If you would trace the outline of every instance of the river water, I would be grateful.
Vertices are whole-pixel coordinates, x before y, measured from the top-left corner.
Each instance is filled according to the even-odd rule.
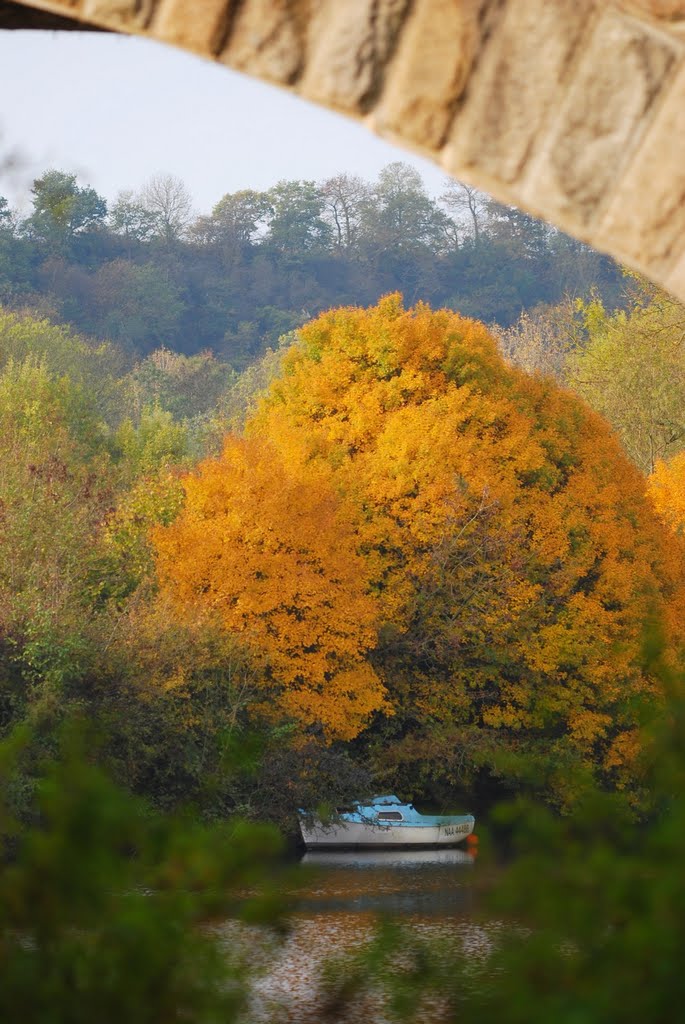
[[[457,940],[476,955],[488,951],[488,931],[471,919],[474,903],[473,877],[478,868],[473,856],[461,850],[307,853],[300,862],[304,882],[288,939],[270,951],[268,968],[255,984],[250,1017],[255,1020],[311,1023],[321,1019],[320,977],[324,963],[331,958],[354,952],[372,936],[379,916],[390,916],[424,937]],[[344,1019],[351,1021],[383,1021],[382,1007],[365,1004]]]

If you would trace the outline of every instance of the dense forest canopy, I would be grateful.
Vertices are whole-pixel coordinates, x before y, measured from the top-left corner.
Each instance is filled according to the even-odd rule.
[[[639,705],[657,691],[640,664],[640,623],[658,610],[672,657],[681,641],[683,451],[685,447],[682,306],[561,233],[453,181],[436,201],[413,169],[395,162],[373,184],[344,173],[322,183],[298,181],[224,196],[209,215],[197,216],[182,181],[165,174],[110,204],[72,174],[50,170],[35,180],[26,216],[0,202],[0,524],[0,722],[6,731],[19,721],[52,722],[80,707],[109,724],[105,760],[126,785],[168,807],[190,798],[216,816],[237,808],[286,821],[317,784],[341,800],[371,784],[369,768],[408,794],[418,789],[451,801],[460,790],[501,785],[503,751],[557,763],[556,775],[541,784],[548,800],[573,803],[568,764],[584,765],[605,786],[632,786],[640,800]],[[249,778],[221,771],[227,748],[247,734],[258,736],[258,766]]]
[[[399,296],[385,297],[376,307],[339,309],[314,320],[240,374],[208,352],[187,356],[164,347],[133,363],[116,343],[93,341],[46,320],[4,311],[0,316],[0,547],[0,720],[5,731],[21,720],[54,723],[78,707],[109,724],[105,759],[126,784],[167,807],[192,797],[214,816],[238,807],[285,822],[314,786],[341,800],[370,783],[369,767],[402,791],[453,795],[474,785],[499,786],[504,752],[539,759],[546,799],[572,804],[571,765],[584,765],[606,786],[628,786],[640,800],[639,708],[659,692],[640,662],[641,623],[658,610],[672,656],[682,641],[682,456],[659,462],[649,484],[604,420],[563,384],[631,322],[658,321],[666,332],[679,306],[642,288],[626,311],[606,311],[598,299],[536,311],[495,337],[479,322],[421,304],[405,310]],[[226,747],[250,733],[259,737],[261,769],[247,778],[222,771]],[[648,412],[657,375],[679,411],[671,351],[666,347],[636,398]],[[512,367],[512,360],[543,362],[546,353],[562,382]],[[614,424],[630,441],[634,419]],[[608,361],[603,397],[609,400],[612,371]]]
[[[332,311],[306,326],[257,414],[248,423],[249,434],[270,439],[285,465],[302,467],[312,474],[326,465],[336,493],[348,502],[345,521],[354,523],[370,591],[378,602],[380,629],[372,660],[387,689],[394,713],[383,729],[382,748],[397,757],[405,738],[412,757],[430,762],[434,775],[468,759],[492,763],[493,752],[513,744],[518,750],[541,751],[559,766],[575,755],[619,779],[633,772],[636,695],[652,689],[639,670],[639,629],[651,608],[672,624],[671,642],[680,647],[683,564],[680,544],[659,525],[644,492],[644,480],[627,459],[604,421],[582,402],[547,379],[533,378],[506,365],[483,324],[421,305],[405,311],[396,295],[369,310]],[[183,531],[183,516],[168,531]],[[443,751],[439,768],[434,749]]]
[[[329,1007],[343,1011],[353,993],[387,990],[408,1013],[441,1004],[457,1020],[468,1006],[487,1020],[596,1021],[669,1019],[682,990],[685,714],[682,671],[685,622],[685,312],[680,304],[570,238],[457,182],[433,200],[413,170],[396,162],[372,183],[347,175],[225,195],[209,215],[197,216],[182,181],[164,174],[110,204],[70,173],[50,170],[34,181],[30,211],[22,216],[0,197],[0,997],[8,1019],[131,1019],[242,1020],[254,943],[216,926],[225,916],[282,927],[281,844],[267,819],[292,835],[297,807],[328,809],[383,789],[447,810],[474,810],[480,821],[507,790],[518,798],[499,826],[525,815],[533,861],[516,858],[483,956],[443,941],[428,947],[389,928],[367,954],[330,971]]]
[[[157,175],[138,193],[123,190],[111,205],[71,173],[50,169],[32,183],[30,212],[22,216],[0,197],[0,303],[36,309],[95,338],[117,341],[129,355],[144,356],[162,344],[188,356],[208,349],[237,369],[244,368],[286,333],[331,306],[372,304],[388,292],[401,291],[409,303],[421,300],[507,327],[526,309],[586,293],[594,285],[612,306],[619,301],[620,273],[612,261],[520,211],[497,204],[469,186],[450,181],[439,199],[430,197],[417,171],[400,161],[384,167],[375,183],[342,173],[324,182],[283,181],[266,191],[244,190],[224,196],[209,214],[195,215],[187,188],[174,175]]]

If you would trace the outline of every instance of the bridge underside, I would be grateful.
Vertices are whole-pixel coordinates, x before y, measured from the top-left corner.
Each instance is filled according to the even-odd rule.
[[[31,8],[21,4],[0,0],[0,29],[34,29],[62,31],[77,30],[88,30],[101,31],[97,26],[37,8]]]
[[[31,3],[0,2],[0,28],[93,28],[133,33],[173,44],[291,90],[315,102],[362,120],[374,132],[431,158],[448,173],[543,218],[639,270],[685,300],[685,0],[341,0],[41,0]]]

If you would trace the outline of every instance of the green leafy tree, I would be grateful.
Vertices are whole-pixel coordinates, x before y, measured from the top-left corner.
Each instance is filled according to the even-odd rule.
[[[113,232],[124,237],[129,246],[129,256],[133,244],[147,241],[153,233],[155,226],[155,216],[135,195],[130,189],[120,192],[109,213],[109,224]]]
[[[48,320],[0,309],[0,367],[5,367],[9,362],[22,363],[28,358],[39,360],[49,374],[57,378],[68,378],[73,386],[89,397],[103,419],[112,422],[120,417],[119,380],[128,367],[128,361],[122,350],[107,342],[92,342],[65,326],[53,324]]]
[[[188,442],[186,429],[183,424],[177,423],[169,412],[157,406],[142,409],[137,426],[130,420],[125,420],[118,429],[114,437],[114,447],[125,468],[126,474],[133,478],[152,472],[169,465],[181,464],[188,458]]]
[[[58,715],[68,706],[71,688],[82,679],[90,662],[92,610],[88,600],[88,580],[95,552],[97,533],[110,497],[106,476],[107,460],[98,450],[98,418],[92,400],[66,378],[55,378],[33,358],[20,363],[9,362],[0,375],[0,510],[3,524],[0,534],[0,633],[4,682],[1,698],[6,713],[14,706],[10,719],[22,708],[41,708]]]
[[[387,165],[381,172],[374,189],[374,202],[368,206],[363,228],[366,247],[384,251],[404,251],[424,247],[441,248],[447,228],[447,216],[428,195],[419,173],[408,165],[398,161]]]
[[[253,190],[242,190],[235,193],[225,195],[215,206],[210,217],[201,218],[195,229],[195,233],[206,243],[217,245],[227,254],[253,244],[260,238],[273,211],[267,194]]]
[[[6,198],[0,195],[0,302],[16,302],[29,287],[33,271],[31,245],[19,232],[19,220],[15,211],[10,207]]]
[[[281,336],[277,348],[268,350],[260,359],[249,366],[231,382],[220,403],[218,410],[218,418],[224,433],[242,433],[246,421],[255,412],[260,401],[266,394],[269,388],[282,372],[284,359],[287,353],[297,342],[297,332],[291,332]]]
[[[325,201],[320,189],[312,181],[281,181],[266,194],[273,211],[269,224],[267,239],[270,245],[291,255],[305,253],[323,248],[328,245],[330,237],[330,228],[324,219]]]
[[[143,606],[154,583],[154,555],[150,540],[150,531],[154,526],[171,524],[183,506],[183,489],[167,450],[160,458],[158,445],[155,451],[159,464],[155,466],[149,450],[141,452],[137,437],[130,437],[130,424],[124,424],[119,439],[139,457],[138,462],[129,460],[120,468],[128,486],[117,494],[115,507],[108,512],[100,533],[100,543],[89,575],[89,600],[100,608],[107,602],[113,602],[115,607],[106,610],[113,613],[110,634],[122,639],[122,628],[116,613],[124,607],[124,602],[140,588],[147,589],[143,599]],[[132,685],[139,685],[141,680],[132,669],[113,660],[109,646],[99,663],[103,677],[115,677],[117,686],[128,676]],[[157,643],[160,660],[164,660],[160,652],[164,631],[158,619],[156,638],[151,641],[151,648]],[[142,636],[136,636],[135,640],[127,644],[128,652],[140,642]],[[186,653],[192,658],[196,645],[189,642]],[[152,656],[143,669],[149,678],[151,671]],[[149,463],[143,472],[140,468],[141,462]],[[138,625],[141,620],[142,612],[135,621]]]
[[[128,352],[135,351],[144,353],[169,343],[178,337],[181,317],[185,308],[178,289],[163,268],[154,263],[136,264],[120,258],[103,264],[92,277],[90,289],[90,303],[86,315],[90,321],[88,325],[93,332],[121,343]]]
[[[76,175],[57,170],[49,170],[34,181],[31,191],[33,198],[33,212],[24,223],[24,228],[33,237],[39,240],[55,251],[66,251],[76,235],[101,227],[107,214],[107,202],[90,186],[78,186]]]
[[[12,212],[7,200],[4,196],[0,196],[0,232],[10,231],[12,228]]]
[[[646,293],[638,294],[630,309],[608,312],[598,297],[581,306],[589,342],[568,364],[567,382],[613,425],[632,461],[647,475],[653,472],[659,459],[667,459],[685,447],[685,308],[666,294],[648,289]]]
[[[547,250],[547,243],[551,229],[547,224],[514,207],[500,204],[490,199],[487,204],[488,218],[488,233],[492,239],[496,240],[513,249],[525,258],[539,259],[544,256]]]

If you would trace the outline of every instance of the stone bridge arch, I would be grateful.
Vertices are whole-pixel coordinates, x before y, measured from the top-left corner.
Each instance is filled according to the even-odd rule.
[[[452,175],[547,220],[634,267],[685,301],[685,0],[35,0],[17,3],[0,1],[0,27],[91,27],[136,34],[175,45],[292,91],[312,101],[358,119],[376,133],[424,155]]]

